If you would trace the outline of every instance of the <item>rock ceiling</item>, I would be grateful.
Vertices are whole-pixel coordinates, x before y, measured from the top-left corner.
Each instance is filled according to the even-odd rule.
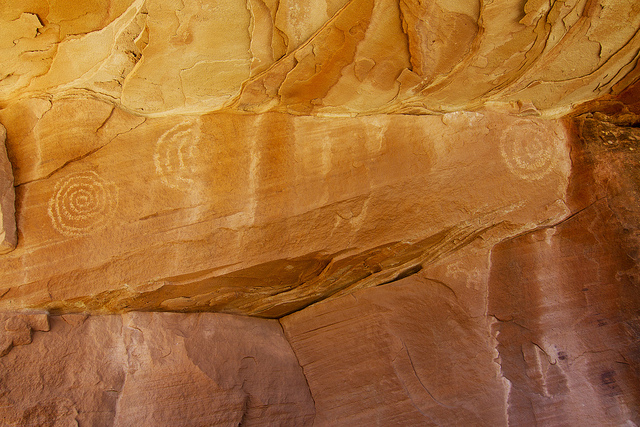
[[[94,0],[80,2],[30,0],[17,2],[5,1],[0,10],[0,101],[5,105],[27,97],[62,98],[77,95],[99,98],[134,114],[149,116],[220,111],[253,112],[280,111],[294,114],[351,115],[382,113],[424,114],[477,109],[487,105],[518,110],[523,113],[557,117],[568,112],[573,104],[592,99],[629,84],[638,57],[640,9],[633,1],[600,0],[542,1],[471,1],[439,0],[430,2],[385,0],[229,0],[212,2],[197,0]]]

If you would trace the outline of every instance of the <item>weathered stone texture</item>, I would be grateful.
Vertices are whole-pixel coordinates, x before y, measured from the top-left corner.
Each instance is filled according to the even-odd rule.
[[[637,266],[620,245],[622,229],[603,199],[589,206],[558,226],[538,231],[499,245],[493,251],[491,280],[489,289],[490,313],[497,318],[496,330],[503,374],[511,383],[509,398],[509,419],[511,425],[530,425],[537,422],[552,425],[571,423],[598,425],[623,425],[628,422],[639,423],[640,378],[638,370],[640,359],[640,317],[638,313],[640,294],[637,278],[630,275]]]
[[[82,425],[113,425],[117,400],[124,381],[126,350],[121,337],[122,322],[120,316],[90,317],[79,315],[50,318],[50,332],[34,332],[32,343],[14,348],[0,360],[0,382],[2,389],[0,393],[0,418],[4,425],[17,426],[72,425],[75,421]]]
[[[0,323],[4,326],[0,331],[0,357],[9,353],[14,346],[31,344],[33,331],[49,331],[49,324],[47,314],[5,313],[0,313]]]
[[[437,261],[481,237],[487,245],[539,225],[556,222],[567,214],[563,201],[570,167],[566,132],[560,122],[517,117],[487,111],[480,113],[459,112],[438,116],[373,116],[357,118],[294,117],[282,114],[247,116],[220,114],[187,118],[142,119],[97,101],[66,100],[54,102],[24,101],[0,112],[0,119],[9,124],[8,148],[15,167],[21,244],[16,251],[0,259],[2,309],[37,308],[57,312],[118,312],[130,310],[215,311],[278,317],[334,294],[380,284]]]
[[[11,426],[353,425],[628,426],[640,424],[640,10],[636,1],[604,0],[543,1],[367,0],[0,0],[0,424]]]
[[[577,120],[577,133],[572,153],[574,167],[567,204],[574,212],[570,218],[553,227],[544,228],[498,245],[493,249],[489,297],[489,314],[498,319],[495,327],[502,371],[511,384],[509,395],[509,425],[547,424],[631,425],[640,423],[640,283],[638,269],[640,218],[637,141],[640,134],[637,129],[617,126],[605,121],[582,117]]]
[[[277,321],[245,318],[219,314],[183,314],[135,313],[130,315],[90,316],[75,314],[51,317],[51,331],[35,333],[32,343],[14,348],[0,360],[0,415],[3,425],[29,426],[54,425],[126,426],[249,425],[312,425],[314,418],[314,404],[301,369]],[[23,318],[11,315],[6,322]],[[46,328],[33,326],[38,331]]]
[[[281,321],[304,370],[316,405],[316,425],[458,425],[462,424],[505,425],[504,389],[498,366],[494,361],[495,351],[487,318],[471,317],[454,292],[444,284],[429,280],[419,274],[384,286],[356,292],[348,296],[316,304],[300,312],[284,317]]]
[[[53,94],[64,97],[81,93],[112,101],[137,114],[203,113],[217,110],[262,112],[275,110],[297,114],[406,113],[452,112],[490,105],[518,110],[523,104],[529,113],[557,117],[569,111],[572,105],[608,93],[618,83],[629,84],[626,79],[638,60],[640,13],[634,2],[610,0],[560,2],[522,1],[467,2],[436,0],[428,3],[412,0],[323,0],[313,1],[107,0],[84,2],[80,6],[64,1],[33,0],[18,2],[6,0],[0,10],[0,101]]]
[[[14,179],[12,167],[7,156],[5,145],[6,135],[6,130],[0,123],[0,255],[10,252],[17,246],[17,234],[15,214],[15,200]]]

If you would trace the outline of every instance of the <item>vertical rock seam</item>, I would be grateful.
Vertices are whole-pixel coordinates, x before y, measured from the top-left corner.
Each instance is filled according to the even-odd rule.
[[[12,167],[7,155],[5,143],[7,133],[5,128],[0,123],[0,255],[12,251],[17,246],[17,232],[15,214],[15,200],[14,181]]]

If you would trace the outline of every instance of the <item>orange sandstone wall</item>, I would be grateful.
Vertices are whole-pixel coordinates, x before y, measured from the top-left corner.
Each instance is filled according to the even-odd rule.
[[[633,2],[582,0],[568,2],[357,0],[184,0],[0,1],[0,424],[10,426],[76,425],[83,426],[310,425],[323,426],[490,425],[494,426],[636,425],[640,423],[640,71],[640,11]]]

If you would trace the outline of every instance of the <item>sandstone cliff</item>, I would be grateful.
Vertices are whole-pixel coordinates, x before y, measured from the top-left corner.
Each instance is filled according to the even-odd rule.
[[[640,425],[640,121],[640,8],[633,2],[606,0],[539,1],[287,0],[178,0],[0,1],[0,406],[0,425],[178,426],[183,425]]]

